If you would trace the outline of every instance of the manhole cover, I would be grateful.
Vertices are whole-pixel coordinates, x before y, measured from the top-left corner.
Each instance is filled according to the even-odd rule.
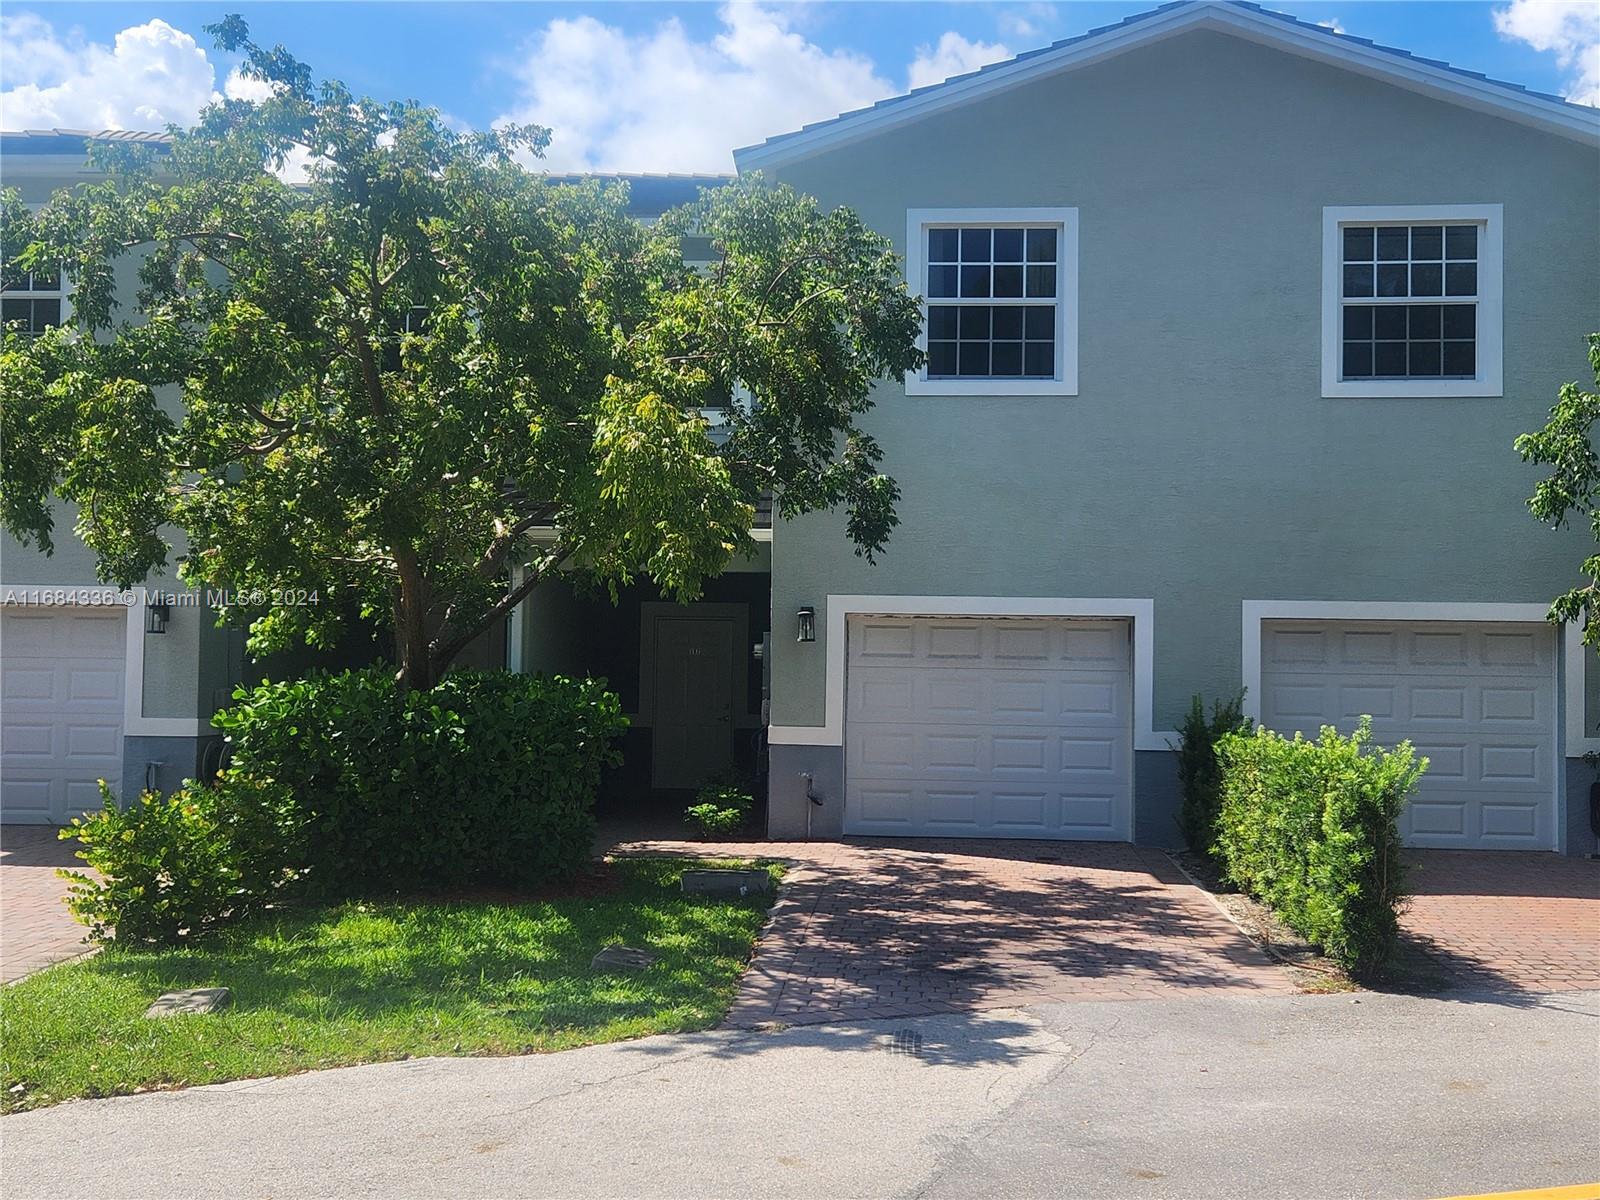
[[[886,1048],[890,1054],[902,1054],[912,1056],[921,1056],[923,1044],[922,1034],[913,1029],[903,1029],[895,1032]]]

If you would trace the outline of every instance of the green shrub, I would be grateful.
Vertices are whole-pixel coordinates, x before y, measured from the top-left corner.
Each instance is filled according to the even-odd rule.
[[[1181,796],[1179,824],[1188,846],[1193,852],[1211,858],[1218,834],[1218,820],[1221,804],[1221,775],[1216,753],[1216,743],[1226,735],[1250,732],[1254,722],[1243,714],[1243,691],[1226,701],[1214,700],[1208,719],[1200,695],[1193,696],[1190,708],[1179,731],[1179,740],[1175,748]]]
[[[198,936],[266,905],[293,876],[285,869],[296,835],[293,803],[282,789],[229,776],[210,788],[190,782],[171,794],[146,792],[123,810],[102,781],[103,810],[75,821],[60,836],[80,843],[78,855],[98,876],[78,871],[59,871],[69,882],[67,906],[98,941],[170,944]]]
[[[471,885],[535,886],[577,874],[592,854],[593,807],[602,769],[621,761],[613,743],[626,727],[618,699],[601,681],[499,672],[455,671],[429,691],[402,692],[388,672],[376,668],[260,685],[235,692],[236,705],[213,718],[233,742],[232,772],[285,787],[295,798],[302,817],[301,861],[311,893],[323,897],[402,891],[421,892]]]
[[[713,784],[702,788],[697,795],[697,803],[685,809],[685,819],[705,836],[725,836],[738,830],[746,823],[755,802],[748,792],[735,786]]]
[[[1417,759],[1408,741],[1388,751],[1371,745],[1371,718],[1363,717],[1355,734],[1345,739],[1332,727],[1323,727],[1318,740],[1288,739],[1268,730],[1226,736],[1217,744],[1222,771],[1222,802],[1217,849],[1229,879],[1276,911],[1289,925],[1356,974],[1376,971],[1391,958],[1398,939],[1397,911],[1403,896],[1403,866],[1397,820],[1405,801],[1427,766],[1427,758]]]

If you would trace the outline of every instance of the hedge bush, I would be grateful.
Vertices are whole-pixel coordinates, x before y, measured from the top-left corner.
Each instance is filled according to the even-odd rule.
[[[1398,815],[1428,763],[1416,758],[1409,741],[1387,750],[1371,745],[1371,720],[1364,717],[1354,735],[1345,739],[1332,727],[1324,727],[1316,740],[1288,739],[1268,730],[1225,736],[1218,744],[1222,789],[1217,851],[1229,879],[1274,910],[1292,927],[1353,973],[1369,973],[1382,968],[1394,954],[1398,933],[1397,911],[1404,895]]]
[[[1250,733],[1253,721],[1243,714],[1243,691],[1225,701],[1213,700],[1209,718],[1200,695],[1193,695],[1190,708],[1179,731],[1179,740],[1175,748],[1181,796],[1179,823],[1189,849],[1209,859],[1213,854],[1219,831],[1218,820],[1221,804],[1221,773],[1215,746],[1222,737],[1236,733]]]
[[[59,836],[81,843],[77,854],[98,874],[59,871],[69,882],[67,905],[96,941],[172,944],[200,935],[262,908],[295,878],[289,865],[297,839],[297,815],[292,799],[282,788],[228,776],[209,788],[190,781],[172,794],[146,792],[122,810],[102,780],[100,787],[105,806],[100,812],[73,821]]]
[[[534,886],[575,875],[590,858],[595,800],[602,770],[621,761],[613,743],[626,727],[618,698],[599,681],[501,672],[455,671],[429,691],[402,692],[387,670],[373,668],[238,689],[234,705],[213,719],[233,744],[232,773],[284,787],[294,796],[302,817],[299,855],[309,893],[320,897],[449,889],[467,885]]]

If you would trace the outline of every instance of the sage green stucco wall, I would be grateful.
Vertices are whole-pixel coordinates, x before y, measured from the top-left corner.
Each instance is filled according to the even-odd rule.
[[[1572,580],[1586,537],[1540,530],[1523,505],[1535,477],[1510,448],[1515,435],[1538,426],[1560,383],[1586,374],[1583,334],[1600,326],[1600,156],[1594,149],[1221,34],[1194,31],[1097,65],[1027,86],[780,169],[776,177],[833,205],[849,205],[903,250],[907,208],[1073,206],[1080,212],[1079,396],[1042,398],[906,397],[899,385],[883,386],[868,421],[903,489],[902,522],[878,567],[853,556],[838,517],[819,516],[779,525],[774,540],[773,610],[780,617],[839,592],[1155,598],[1154,728],[1172,728],[1192,693],[1222,694],[1239,686],[1242,599],[1543,602]],[[1505,398],[1353,400],[1320,397],[1322,208],[1339,204],[1503,204]],[[821,724],[826,630],[810,645],[774,638],[774,725]]]

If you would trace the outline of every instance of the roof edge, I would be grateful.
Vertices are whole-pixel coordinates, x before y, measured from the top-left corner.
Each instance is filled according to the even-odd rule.
[[[1173,3],[1022,55],[734,151],[735,166],[741,173],[787,163],[888,131],[968,102],[996,95],[1055,74],[1091,65],[1181,33],[1207,29],[1239,37],[1586,144],[1600,146],[1600,111],[1375,43],[1239,0],[1179,0]]]

